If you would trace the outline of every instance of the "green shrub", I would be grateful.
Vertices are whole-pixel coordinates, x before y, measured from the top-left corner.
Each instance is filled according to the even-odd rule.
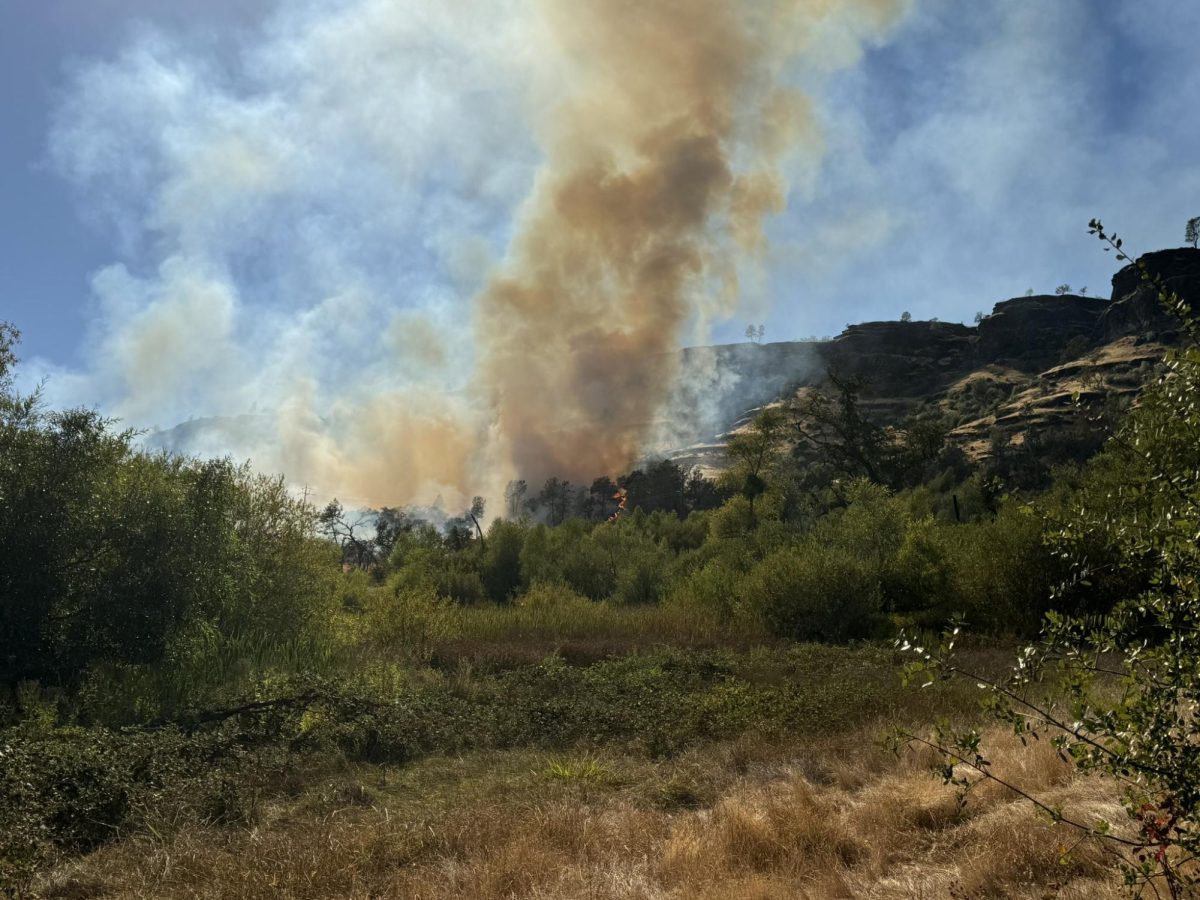
[[[496,519],[488,531],[481,576],[486,593],[492,601],[499,603],[509,602],[518,594],[526,582],[520,561],[525,542],[526,528],[522,524]]]
[[[949,552],[954,574],[953,590],[972,630],[1005,633],[1035,631],[1052,602],[1055,589],[1067,576],[1065,564],[1047,547],[1044,521],[1030,508],[1008,502],[993,520],[948,530]]]
[[[400,564],[394,566],[395,570],[387,583],[393,593],[412,592],[430,592],[464,606],[482,602],[489,598],[480,570],[482,560],[478,548],[474,546],[456,552],[448,550],[440,545],[432,548],[422,546],[406,548]],[[393,561],[397,560],[397,555],[393,554]]]
[[[521,597],[517,605],[524,611],[544,612],[554,610],[577,608],[591,604],[588,600],[577,593],[565,584],[560,583],[537,581]]]
[[[905,504],[883,487],[860,478],[850,484],[846,492],[847,506],[843,509],[833,511],[815,525],[808,539],[834,547],[858,557],[866,568],[881,580],[891,568],[905,540],[910,520]]]
[[[629,555],[621,561],[614,597],[615,602],[626,605],[658,603],[664,594],[667,578],[667,560],[664,554],[657,552],[644,550]]]
[[[736,494],[710,515],[710,533],[714,538],[737,538],[749,535],[754,531],[758,523],[753,507],[746,497]]]
[[[840,642],[869,636],[878,627],[881,607],[880,583],[870,565],[850,549],[816,540],[808,540],[801,544],[778,551],[763,559],[739,586],[745,607],[756,610],[772,634],[796,640]]]
[[[902,613],[923,612],[922,622],[934,628],[944,625],[960,607],[951,555],[947,545],[947,527],[936,525],[930,517],[909,523],[903,541],[884,579],[884,590],[886,601],[892,610]]]
[[[740,584],[745,575],[744,567],[731,565],[725,559],[713,558],[679,578],[665,600],[669,605],[698,610],[713,615],[721,622],[728,622],[737,616],[741,599]]]
[[[391,651],[399,652],[417,659],[428,659],[437,644],[453,633],[455,611],[449,602],[432,589],[419,587],[373,592],[364,617],[368,639]]]
[[[521,553],[521,565],[524,576],[529,582],[563,582],[577,592],[594,600],[602,600],[611,596],[616,587],[616,558],[619,542],[613,529],[603,525],[597,528],[590,523],[576,519],[556,528],[538,525],[529,532]]]

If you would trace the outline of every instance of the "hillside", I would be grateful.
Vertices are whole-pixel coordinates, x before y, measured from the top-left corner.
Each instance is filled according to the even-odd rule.
[[[695,441],[666,454],[679,463],[714,470],[723,467],[724,435],[746,422],[754,410],[793,392],[826,384],[828,371],[864,379],[863,404],[882,423],[893,421],[923,405],[937,405],[957,421],[950,438],[976,460],[988,456],[997,447],[1022,445],[1029,435],[1071,427],[1078,416],[1074,396],[1098,407],[1132,398],[1152,374],[1165,349],[1179,342],[1178,326],[1160,307],[1152,291],[1140,284],[1134,264],[1114,274],[1110,299],[1072,294],[1024,296],[1001,301],[975,326],[936,321],[881,321],[852,325],[833,340],[730,345],[684,350],[684,387],[678,407],[704,408],[697,394],[710,389],[720,392],[713,421],[720,421],[722,434],[695,434]],[[1148,253],[1141,259],[1185,300],[1200,302],[1200,250],[1185,248]]]

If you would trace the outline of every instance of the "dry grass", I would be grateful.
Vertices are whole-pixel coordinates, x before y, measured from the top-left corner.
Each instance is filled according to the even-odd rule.
[[[1037,817],[1028,804],[989,784],[972,791],[963,806],[932,772],[929,754],[886,755],[864,733],[816,747],[755,744],[747,738],[662,762],[623,756],[549,756],[521,751],[429,760],[405,770],[362,768],[339,774],[288,807],[265,811],[262,825],[252,830],[191,829],[128,840],[59,869],[42,887],[45,896],[156,898],[353,898],[595,900],[766,900],[802,898],[1116,898],[1122,895],[1099,848],[1084,843],[1059,860],[1074,835]],[[1121,818],[1109,784],[1077,777],[1046,747],[1021,748],[994,739],[998,767],[1049,801],[1085,818]]]

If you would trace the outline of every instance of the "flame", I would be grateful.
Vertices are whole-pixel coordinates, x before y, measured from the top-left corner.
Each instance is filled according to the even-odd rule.
[[[622,513],[625,511],[628,498],[626,490],[620,488],[612,497],[613,500],[618,501],[618,505],[616,510],[608,520],[610,523],[618,521]]]

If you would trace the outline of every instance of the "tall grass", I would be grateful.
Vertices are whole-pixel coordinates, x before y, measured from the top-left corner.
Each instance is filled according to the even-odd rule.
[[[534,756],[510,753],[432,761],[407,771],[359,770],[335,774],[314,784],[272,819],[252,831],[193,827],[139,837],[62,866],[38,886],[49,896],[297,898],[303,900],[392,896],[422,900],[538,898],[542,900],[780,900],[867,897],[885,900],[950,897],[1082,900],[1115,900],[1125,895],[1098,845],[1076,843],[1064,829],[1036,816],[1025,802],[992,789],[972,792],[965,804],[933,773],[931,757],[892,757],[873,747],[870,731],[855,731],[804,746],[743,741],[704,748],[676,761],[653,763],[620,756]],[[1041,797],[1075,816],[1118,816],[1116,787],[1101,780],[1077,779],[1048,746],[1029,751],[1002,740],[997,765],[1020,768],[1023,779]]]
[[[357,640],[376,654],[423,664],[433,661],[444,664],[459,660],[507,660],[511,662],[533,662],[556,653],[581,663],[659,646],[685,648],[748,647],[777,642],[754,621],[723,622],[714,611],[677,604],[631,605],[586,599],[560,583],[536,583],[513,604],[484,603],[465,607],[442,599],[430,590],[375,588],[364,598],[365,613],[357,621]]]
[[[172,717],[183,711],[220,703],[295,675],[329,675],[347,667],[352,657],[350,641],[333,629],[310,629],[281,639],[258,630],[240,629],[225,635],[208,628],[193,632],[162,662],[140,666],[106,665],[93,667],[87,674],[74,703],[88,720],[114,725]]]

